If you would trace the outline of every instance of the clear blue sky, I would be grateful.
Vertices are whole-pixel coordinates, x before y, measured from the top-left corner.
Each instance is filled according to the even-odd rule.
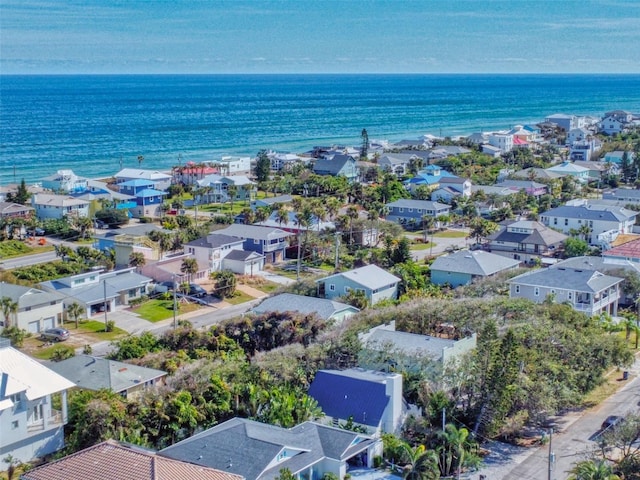
[[[0,0],[0,72],[5,73],[406,73],[640,73],[640,0],[483,0],[114,0]]]

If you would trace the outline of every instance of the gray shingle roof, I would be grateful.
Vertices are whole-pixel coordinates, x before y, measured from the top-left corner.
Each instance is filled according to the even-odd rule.
[[[324,282],[329,279],[334,277],[341,276],[352,281],[353,282],[366,288],[373,290],[387,286],[397,284],[401,279],[391,274],[385,270],[373,264],[344,272],[338,273],[315,281],[318,282]]]
[[[621,278],[605,275],[599,271],[578,269],[559,267],[546,269],[536,270],[522,274],[509,280],[508,283],[523,285],[562,289],[568,289],[583,292],[595,293],[614,286],[623,281]]]
[[[436,270],[450,272],[469,274],[475,276],[489,276],[507,269],[516,268],[521,261],[512,259],[480,250],[475,251],[465,250],[459,251],[437,257],[431,266],[431,270]]]
[[[219,469],[244,476],[246,480],[271,480],[278,476],[280,469],[287,468],[295,474],[326,458],[340,461],[345,460],[347,455],[366,449],[373,441],[367,436],[310,422],[305,422],[291,429],[287,429],[240,418],[234,418],[164,449],[160,451],[159,455],[179,460]],[[290,456],[285,456],[274,466],[267,468],[285,448]],[[362,442],[355,442],[360,437]]]
[[[109,389],[117,393],[122,392],[130,388],[161,377],[167,374],[163,371],[87,355],[78,355],[59,362],[50,362],[47,366],[55,372],[73,382],[80,388],[94,390]]]
[[[331,300],[288,293],[284,293],[267,298],[251,310],[256,313],[295,311],[304,314],[310,314],[315,313],[321,318],[327,320],[337,313],[345,311],[358,312],[359,310],[352,306]]]
[[[330,175],[335,175],[339,174],[346,164],[350,162],[356,162],[351,156],[343,154],[337,154],[329,159],[323,158],[316,160],[313,166],[313,172],[332,174]]]
[[[626,221],[636,216],[637,212],[620,207],[590,204],[590,205],[573,206],[565,205],[546,211],[543,215],[546,217],[555,217],[587,220],[608,221],[617,222]]]
[[[34,288],[2,282],[0,284],[0,297],[10,297],[14,302],[18,302],[19,310],[22,310],[28,307],[32,308],[40,306],[48,305],[52,302],[56,302],[59,303],[63,301],[64,296],[54,292],[48,292]]]
[[[251,258],[259,259],[257,258],[263,258],[263,256],[255,252],[251,251],[240,250],[234,249],[225,256],[223,260],[240,261],[245,261]]]
[[[538,222],[530,221],[528,222],[514,222],[502,227],[496,232],[486,238],[492,242],[518,243],[549,246],[556,245],[565,241],[569,237]],[[513,232],[507,231],[509,227],[513,228],[521,225],[524,228],[533,229],[533,233],[527,233]]]
[[[227,235],[219,233],[214,232],[204,237],[199,238],[190,242],[185,245],[190,246],[209,248],[219,248],[224,246],[233,244],[242,243],[243,241],[242,239],[236,236]]]
[[[456,340],[447,339],[385,329],[378,328],[373,330],[363,336],[363,342],[369,349],[376,349],[397,350],[413,356],[420,357],[427,356],[435,360],[440,360],[443,356],[443,350],[455,346]]]

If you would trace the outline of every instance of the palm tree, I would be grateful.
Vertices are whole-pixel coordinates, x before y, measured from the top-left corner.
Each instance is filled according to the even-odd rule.
[[[145,265],[146,263],[146,259],[143,253],[141,252],[132,252],[129,256],[128,260],[130,268],[131,267],[141,267]]]
[[[270,214],[271,213],[269,208],[267,207],[260,207],[255,210],[254,214],[256,223],[260,223],[265,221],[269,218]]]
[[[73,221],[73,226],[79,231],[81,239],[85,239],[87,233],[93,225],[93,223],[90,218],[86,217],[76,217]]]
[[[459,478],[467,449],[467,444],[469,435],[469,431],[465,427],[458,428],[452,424],[446,424],[444,432],[440,432],[440,436],[444,442],[444,446],[440,447],[442,455],[441,472],[446,475],[450,475],[456,470]]]
[[[11,327],[11,314],[15,315],[17,312],[19,307],[18,302],[13,301],[12,297],[5,297],[0,298],[0,308],[2,311],[4,319],[4,329]]]
[[[182,263],[180,269],[181,272],[187,274],[190,281],[191,281],[193,276],[198,270],[198,264],[196,258],[185,258]]]
[[[440,477],[440,470],[439,472],[437,457],[434,451],[426,449],[425,445],[419,445],[413,449],[407,442],[402,442],[400,445],[403,460],[407,462],[403,474],[403,478],[407,480],[438,480]]]
[[[234,201],[238,192],[238,188],[236,185],[230,184],[232,185],[228,185],[227,190],[228,197],[231,205],[231,213],[233,213],[233,207]]]
[[[620,480],[619,476],[614,474],[611,466],[603,460],[597,460],[592,460],[580,461],[570,472],[572,475],[568,478],[571,480]]]
[[[77,330],[79,326],[79,318],[82,314],[84,312],[84,308],[78,303],[77,302],[73,302],[72,304],[67,307],[67,312],[68,316],[72,318],[75,321],[76,327]]]
[[[289,222],[289,211],[290,211],[288,206],[283,204],[278,204],[276,210],[276,219],[281,227],[284,222],[285,224]]]
[[[350,239],[350,244],[353,244],[353,223],[355,219],[357,219],[359,214],[358,207],[354,205],[350,205],[347,209],[347,210],[346,214],[349,219]]]

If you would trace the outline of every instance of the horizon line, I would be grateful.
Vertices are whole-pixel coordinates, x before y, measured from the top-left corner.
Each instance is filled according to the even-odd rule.
[[[224,76],[283,76],[287,75],[310,76],[361,76],[365,75],[372,76],[476,76],[561,76],[571,75],[576,76],[600,76],[604,75],[613,76],[626,75],[631,76],[640,75],[640,71],[636,72],[521,72],[357,72],[238,72],[213,72],[209,73],[169,72],[149,72],[145,73],[139,72],[128,73],[116,72],[73,72],[69,73],[43,72],[24,72],[0,73],[0,77],[21,76],[119,76]]]

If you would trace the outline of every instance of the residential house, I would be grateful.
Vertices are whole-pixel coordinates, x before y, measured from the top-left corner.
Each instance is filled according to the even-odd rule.
[[[476,132],[467,137],[466,136],[466,141],[471,144],[476,145],[482,145],[487,144],[489,135],[489,133],[483,132]],[[494,148],[496,147],[491,147]]]
[[[240,418],[233,418],[164,449],[159,452],[161,456],[212,468],[217,468],[229,473],[239,475],[246,480],[274,480],[279,477],[281,469],[287,469],[298,479],[318,479],[329,473],[342,480],[347,472],[347,462],[372,468],[374,457],[382,455],[382,442],[363,434],[311,422],[305,422],[289,429]]]
[[[273,208],[277,205],[285,205],[290,204],[293,199],[291,195],[286,194],[273,197],[267,197],[260,199],[256,199],[252,200],[250,205],[251,209],[255,211],[259,208]]]
[[[27,205],[23,205],[15,203],[9,202],[0,201],[0,219],[27,219],[31,217],[35,209]]]
[[[277,172],[290,170],[294,165],[299,164],[306,164],[309,162],[309,158],[298,156],[299,155],[283,152],[279,152],[269,151],[267,155],[270,161],[270,167],[272,171],[277,171]]]
[[[482,144],[481,147],[481,152],[494,158],[498,158],[503,154],[502,150],[498,147],[488,144]]]
[[[147,292],[147,286],[152,279],[136,273],[133,268],[109,272],[92,271],[58,279],[43,282],[39,285],[45,291],[58,293],[65,297],[64,304],[66,309],[70,304],[76,302],[82,306],[87,318],[91,317],[105,311],[112,312],[119,306],[127,306],[130,300],[138,299]]]
[[[577,142],[581,142],[593,137],[594,133],[590,130],[584,127],[574,128],[567,132],[566,140],[566,144],[570,146]]]
[[[489,135],[488,140],[489,145],[493,146],[500,149],[502,153],[508,153],[513,149],[514,145],[514,139],[512,135],[509,134],[493,133]]]
[[[226,175],[242,175],[250,173],[251,169],[251,157],[224,156],[219,160],[212,162],[212,165],[217,167],[219,171]]]
[[[87,191],[88,187],[88,179],[77,176],[72,170],[59,170],[54,174],[43,178],[41,182],[43,188],[57,192],[68,194],[81,193]]]
[[[313,172],[318,175],[343,176],[350,182],[357,180],[359,174],[355,158],[349,155],[341,154],[335,154],[323,157],[316,160],[313,165]]]
[[[563,175],[545,169],[534,167],[531,167],[511,173],[511,177],[515,179],[536,180],[547,180],[551,181],[562,177]]]
[[[633,124],[633,114],[623,110],[614,110],[616,111],[606,112],[600,124],[600,131],[608,135],[615,135],[621,133]]]
[[[187,274],[181,271],[183,263],[185,259],[196,258],[190,254],[174,255],[162,259],[156,262],[151,262],[146,264],[138,269],[140,273],[158,283],[167,282],[172,282],[179,284],[186,282],[201,283],[209,278],[211,272],[210,267],[210,262],[197,259],[197,271],[193,274]]]
[[[417,175],[410,179],[403,181],[406,188],[412,192],[415,191],[415,188],[422,185],[436,187],[438,186],[443,178],[451,178],[456,176],[438,166],[438,165],[433,164],[426,167],[425,169],[420,171]]]
[[[626,242],[620,245],[612,246],[611,248],[607,249],[602,252],[602,258],[607,260],[614,261],[630,262],[633,264],[640,264],[640,239],[636,238],[636,239]]]
[[[464,355],[476,348],[477,337],[475,333],[457,339],[451,324],[441,324],[439,328],[443,336],[439,337],[396,331],[396,320],[374,327],[358,336],[360,342],[363,347],[359,355],[358,363],[361,367],[379,370],[399,369],[405,371],[412,371],[419,370],[435,380],[441,376],[445,367],[451,363],[460,361]]]
[[[541,259],[553,257],[560,253],[568,236],[537,221],[520,220],[511,222],[500,226],[500,229],[487,237],[486,250],[494,254],[512,258],[518,261],[531,263],[536,259]]]
[[[594,159],[597,152],[601,150],[602,146],[602,142],[595,137],[573,142],[569,149],[569,160],[576,161],[588,161]]]
[[[134,180],[144,180],[152,182],[152,185],[148,188],[161,191],[167,191],[172,181],[172,175],[155,170],[151,170],[131,168],[124,168],[114,175],[115,180],[118,185],[122,183]]]
[[[187,162],[185,166],[179,166],[172,169],[173,178],[172,182],[175,184],[188,185],[192,186],[197,185],[197,181],[201,180],[209,175],[220,173],[220,169],[204,163]]]
[[[61,219],[64,217],[76,218],[89,216],[89,202],[66,195],[38,193],[31,196],[31,201],[32,205],[35,210],[36,217],[41,220],[50,219]]]
[[[222,176],[214,174],[205,177],[201,180],[197,180],[198,190],[196,191],[197,203],[223,203],[231,201],[230,188],[235,188],[235,194],[232,201],[244,201],[249,202],[255,199],[255,195],[257,191],[256,184],[247,177],[243,175],[231,176]]]
[[[431,283],[438,285],[443,285],[447,284],[453,287],[470,284],[473,280],[489,277],[505,271],[515,269],[520,266],[520,260],[508,258],[480,250],[472,251],[466,249],[439,256],[435,260],[431,266],[430,270],[431,274]]]
[[[524,190],[526,194],[535,197],[539,197],[549,192],[547,185],[531,180],[514,180],[508,179],[493,185],[496,187],[512,189],[513,193],[517,193]]]
[[[386,204],[388,211],[386,218],[389,221],[396,222],[411,228],[420,228],[423,223],[423,217],[430,217],[435,219],[440,216],[445,215],[449,215],[451,211],[451,206],[441,203],[433,201],[421,200],[402,199]]]
[[[210,480],[243,480],[242,476],[230,474],[224,471],[162,457],[147,449],[109,439],[103,442],[80,451],[26,471],[21,475],[20,480],[109,480],[116,479],[139,480],[164,480],[187,479]]]
[[[410,171],[411,160],[416,157],[410,153],[387,153],[378,158],[378,166],[386,172],[401,176],[407,175]]]
[[[109,390],[119,394],[125,398],[136,398],[142,395],[146,390],[155,386],[163,385],[167,372],[159,370],[88,355],[77,355],[58,362],[50,362],[46,365],[53,371],[75,384],[77,388],[96,391],[103,389]]]
[[[265,258],[264,256],[254,251],[236,250],[232,250],[223,258],[222,265],[224,270],[228,270],[240,275],[245,275],[252,276],[258,272],[263,270],[264,266]]]
[[[169,193],[153,188],[154,182],[150,180],[142,179],[135,179],[122,182],[118,184],[121,193],[134,198],[135,206],[129,210],[133,216],[137,218],[144,217],[157,217],[162,216],[163,212],[161,207],[164,201],[164,197]]]
[[[217,272],[223,269],[222,260],[233,250],[237,250],[242,251],[244,240],[238,237],[222,234],[215,232],[211,232],[205,237],[199,238],[184,245],[184,253],[192,255],[200,262],[207,265],[210,272]]]
[[[566,161],[560,164],[550,167],[545,170],[552,172],[560,176],[571,176],[579,182],[584,183],[588,182],[590,173],[589,174],[589,169],[579,166],[572,162]]]
[[[169,230],[165,230],[161,227],[151,223],[146,224],[140,224],[128,226],[124,228],[109,230],[103,233],[97,234],[94,237],[95,241],[92,247],[99,250],[104,251],[115,247],[116,242],[115,238],[124,234],[130,235],[135,237],[144,236],[148,237],[151,232],[158,231],[169,232]]]
[[[442,202],[450,204],[456,198],[465,197],[467,198],[471,196],[471,190],[472,184],[470,179],[458,177],[442,177],[439,182],[439,186],[431,192],[431,200],[437,202]]]
[[[619,175],[620,171],[619,166],[616,164],[599,161],[583,161],[577,160],[572,163],[577,166],[588,169],[588,177],[589,181],[599,182],[602,179],[608,175]]]
[[[605,313],[616,317],[618,310],[618,303],[620,296],[620,285],[624,279],[616,277],[609,276],[597,271],[571,268],[558,267],[546,269],[538,269],[520,275],[509,280],[510,298],[526,298],[537,303],[542,303],[548,298],[557,303],[567,303],[575,310],[591,316]]]
[[[472,151],[467,148],[453,145],[440,145],[428,151],[428,158],[429,162],[434,162],[448,158],[470,153]]]
[[[640,206],[640,189],[620,188],[613,188],[615,189],[607,190],[603,191],[602,196],[602,200],[615,200],[623,204],[636,204]]]
[[[635,155],[633,151],[616,150],[616,151],[607,152],[604,157],[604,162],[611,163],[621,166],[622,165],[624,156],[627,155],[628,162],[631,164],[635,160]]]
[[[27,331],[32,334],[36,334],[46,329],[59,326],[62,320],[63,310],[63,296],[56,293],[47,292],[31,287],[2,282],[0,282],[0,298],[6,297],[17,304],[17,310],[10,316],[9,320],[10,324]],[[0,326],[7,326],[4,316],[0,320]]]
[[[285,257],[285,250],[287,245],[287,241],[291,234],[281,229],[277,228],[249,225],[233,224],[221,230],[218,230],[213,233],[226,235],[240,238],[244,241],[242,249],[256,252],[264,256],[266,263],[276,263],[282,261]]]
[[[566,234],[583,229],[590,229],[584,239],[590,244],[604,247],[616,238],[619,233],[631,233],[638,213],[622,207],[617,207],[595,204],[581,203],[568,204],[548,210],[540,216],[540,222],[547,226],[561,231]]]
[[[585,123],[584,118],[574,115],[569,115],[560,113],[551,115],[545,118],[545,123],[549,123],[554,124],[561,128],[566,132],[569,132],[574,129],[583,127]]]
[[[384,433],[399,433],[407,410],[404,405],[402,385],[404,380],[400,373],[390,373],[359,368],[353,368],[345,370],[318,370],[309,388],[308,394],[317,401],[325,416],[319,421],[337,427],[350,421],[359,426],[364,428],[367,434],[376,437]]]
[[[10,346],[10,339],[0,338],[0,469],[7,470],[7,459],[9,455],[15,460],[22,462],[29,462],[61,450],[64,446],[64,426],[67,421],[67,400],[66,391],[75,385],[71,382],[57,374],[36,360]]]
[[[284,312],[288,311],[297,312],[304,315],[309,315],[313,314],[326,321],[331,321],[340,324],[347,318],[360,311],[356,307],[332,300],[288,293],[282,293],[267,298],[250,311],[257,314],[262,314],[272,312]]]
[[[328,276],[315,281],[318,287],[318,291],[319,297],[331,299],[348,295],[350,291],[363,292],[370,304],[375,304],[382,300],[389,299],[393,300],[397,298],[398,290],[398,285],[401,279],[391,274],[377,266],[373,264]]]

